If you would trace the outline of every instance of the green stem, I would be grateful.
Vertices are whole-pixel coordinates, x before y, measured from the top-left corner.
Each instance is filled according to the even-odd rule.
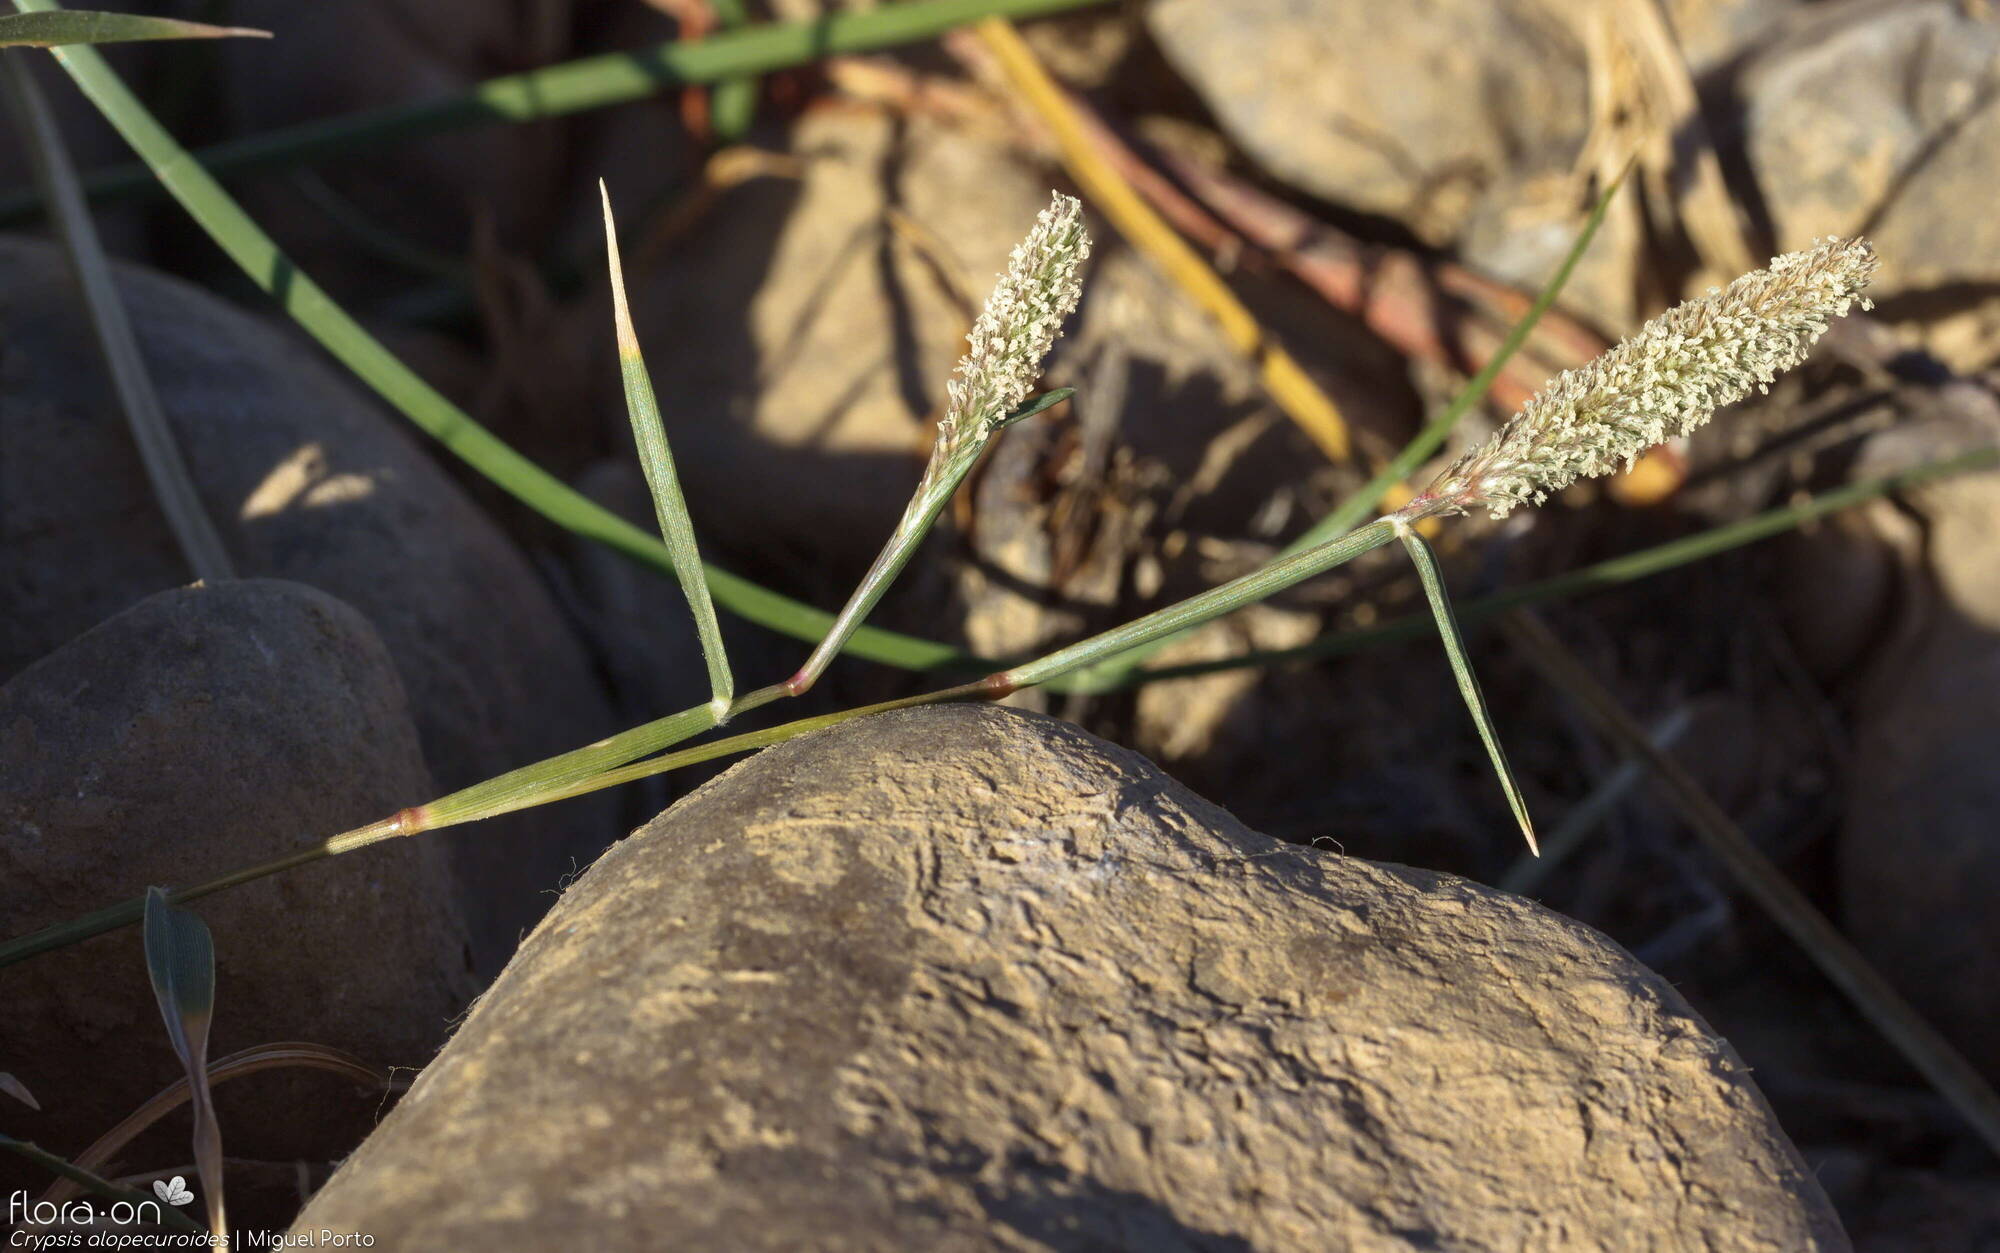
[[[1539,581],[1508,589],[1462,604],[1459,618],[1473,626],[1509,609],[1548,602],[1621,585],[1796,529],[1806,522],[1891,493],[1951,475],[2000,467],[2000,448],[1988,447],[1886,476],[1835,489],[1805,501]],[[1369,628],[1330,635],[1287,649],[1253,651],[1222,659],[1140,670],[1125,681],[1125,685],[1189,678],[1236,669],[1342,655],[1370,647],[1423,637],[1431,625],[1428,619],[1408,617]]]
[[[753,76],[722,80],[711,90],[709,103],[710,121],[716,138],[725,143],[736,143],[747,133],[754,119],[759,90],[758,80]],[[721,29],[725,32],[747,27],[751,20],[744,0],[711,0],[711,6]]]
[[[825,635],[804,664],[785,684],[790,694],[799,695],[811,687],[873,609],[916,552],[938,516],[981,457],[996,432],[1072,397],[1074,388],[1059,388],[1029,399],[1018,410],[989,427],[960,435],[964,442],[955,450],[942,446],[934,448],[930,465],[895,529]]]
[[[1142,619],[1001,674],[948,689],[796,721],[636,762],[634,748],[715,719],[710,706],[701,706],[519,770],[268,862],[167,894],[177,903],[379,842],[496,815],[533,804],[550,803],[716,758],[753,750],[870,714],[955,700],[992,699],[1085,665],[1092,659],[1221,615],[1395,539],[1395,525],[1385,518],[1319,548],[1289,558]],[[143,897],[0,944],[0,968],[132,922],[143,915]],[[731,706],[731,715],[789,694],[788,684],[778,684],[752,693]]]
[[[1286,551],[1297,551],[1351,529],[1393,486],[1404,481],[1438,450],[1467,412],[1484,399],[1503,368],[1524,345],[1541,318],[1553,305],[1597,233],[1629,169],[1629,164],[1604,190],[1561,264],[1486,364],[1431,421],[1365,484],[1295,540]]]
[[[994,675],[991,680],[1012,690],[1041,684],[1100,660],[1168,636],[1254,602],[1396,539],[1396,525],[1386,518],[1373,523],[1307,551],[1280,558],[1255,571],[1183,601],[1042,657]]]

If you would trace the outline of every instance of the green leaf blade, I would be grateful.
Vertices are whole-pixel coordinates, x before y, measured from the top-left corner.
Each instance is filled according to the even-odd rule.
[[[630,315],[614,218],[607,186],[600,180],[619,359],[630,420],[664,541],[695,620],[709,676],[714,703],[718,711],[727,711],[734,697],[734,683],[686,503],[679,484],[657,400]]]
[[[193,1154],[202,1183],[212,1234],[226,1239],[221,1139],[208,1077],[207,1048],[215,997],[214,949],[211,934],[198,916],[171,903],[164,888],[148,887],[143,924],[144,948],[149,976],[171,1042],[188,1076],[194,1117]]]
[[[219,26],[185,20],[96,11],[56,11],[0,15],[0,47],[29,47],[44,48],[91,44],[242,37],[271,38],[269,31],[248,28]]]
[[[1411,556],[1428,599],[1458,687],[1492,763],[1512,811],[1526,839],[1530,851],[1539,856],[1537,838],[1523,798],[1493,726],[1475,674],[1469,661],[1435,557],[1426,539],[1406,525],[1398,525],[1398,534]]]

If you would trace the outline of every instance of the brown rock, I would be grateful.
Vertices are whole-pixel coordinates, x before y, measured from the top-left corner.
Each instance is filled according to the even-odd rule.
[[[567,894],[405,1100],[310,1204],[295,1229],[367,1230],[388,1247],[852,1249],[903,1248],[1846,1248],[1835,1218],[1736,1057],[1665,983],[1600,935],[1520,899],[1441,875],[1315,853],[1257,836],[1131,754],[1040,716],[982,706],[887,714],[782,745],[717,779],[610,852]]]
[[[134,268],[118,268],[120,292],[196,486],[241,573],[292,578],[334,594],[367,615],[397,663],[436,784],[454,789],[588,742],[615,729],[588,661],[530,567],[495,527],[412,442],[296,341],[191,286]],[[190,576],[161,517],[58,255],[45,244],[0,240],[0,605],[0,679],[153,592],[179,585]],[[445,836],[468,894],[468,917],[481,967],[493,971],[550,901],[543,891],[614,836],[613,810],[593,799],[552,826],[546,815],[528,813]]]
[[[143,893],[148,885],[188,885],[274,858],[432,795],[401,683],[379,636],[360,614],[326,594],[293,582],[249,580],[161,592],[95,628],[0,686],[0,918],[10,938]],[[424,838],[358,852],[191,902],[215,937],[218,986],[211,1059],[254,1044],[297,1039],[345,1049],[376,1065],[422,1066],[474,990],[455,886],[441,843]],[[9,1109],[7,1131],[72,1155],[181,1075],[149,986],[139,930],[129,927],[0,970],[0,1058],[38,1097],[42,1110]],[[253,1076],[218,1086],[227,1151],[243,1158],[324,1160],[343,1154],[365,1131],[381,1098],[322,1075],[286,1071]],[[184,1123],[160,1155],[125,1154],[119,1160],[163,1164],[187,1160]],[[21,1179],[22,1164],[9,1158],[6,1180],[40,1190],[47,1178]]]

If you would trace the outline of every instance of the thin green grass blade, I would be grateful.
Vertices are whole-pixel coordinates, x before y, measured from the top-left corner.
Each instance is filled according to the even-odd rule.
[[[1103,4],[1109,0],[907,0],[861,12],[842,12],[804,21],[759,24],[721,33],[699,42],[669,42],[645,49],[594,56],[486,81],[466,92],[419,103],[363,111],[243,138],[205,149],[190,159],[218,174],[292,165],[471,126],[553,118],[643,99],[679,87],[767,73],[819,61],[830,56],[877,51],[930,38],[990,16],[1025,19]],[[154,178],[143,168],[126,165],[85,180],[90,198],[126,198],[155,191]],[[32,201],[0,197],[0,223],[34,211]],[[13,0],[17,9],[40,12],[58,8],[51,0]]]
[[[165,889],[151,886],[147,891],[144,924],[144,947],[149,976],[170,1038],[190,1082],[193,1123],[193,1157],[202,1182],[211,1233],[227,1241],[221,1138],[208,1078],[207,1047],[214,1006],[215,986],[213,941],[207,927],[196,914],[169,904]]]
[[[1441,639],[1462,696],[1482,740],[1531,853],[1539,855],[1535,832],[1525,803],[1495,731],[1453,615],[1449,595],[1428,542],[1414,530],[1400,525],[1397,532],[1411,555],[1432,610]]]
[[[1438,450],[1464,415],[1484,400],[1501,371],[1524,344],[1543,315],[1552,307],[1600,228],[1630,168],[1630,163],[1602,192],[1564,259],[1489,360],[1436,416],[1366,483],[1291,543],[1286,551],[1294,551],[1342,533],[1357,525],[1393,486],[1404,481]]]
[[[1073,397],[1076,389],[1069,387],[1061,387],[1032,397],[1018,409],[1005,417],[996,425],[995,430],[1006,427],[1038,414]]]
[[[635,760],[651,748],[714,724],[714,709],[701,706],[506,775],[270,861],[173,892],[174,901],[184,901],[388,840],[583,794],[688,765],[773,744],[802,733],[872,713],[950,700],[994,698],[1077,668],[1096,657],[1222,614],[1393,540],[1395,531],[1386,519],[1330,543],[1013,670],[958,687],[795,722],[708,743],[646,761]],[[133,902],[123,902],[0,944],[0,968],[130,923],[138,914]],[[753,692],[734,703],[736,713],[786,694],[785,684]]]
[[[169,892],[169,902],[179,904],[379,842],[492,817],[577,794],[577,785],[708,729],[719,723],[715,709],[706,703],[496,777],[358,829],[333,836],[273,860]],[[0,943],[0,969],[141,920],[148,899],[139,896]],[[766,703],[775,689],[766,689],[737,700],[733,713]]]
[[[565,793],[574,784],[682,741],[718,725],[720,720],[714,706],[702,704],[572,751],[515,770],[448,795],[421,807],[421,830],[432,830],[495,816],[532,806]]]
[[[78,1167],[30,1142],[0,1134],[0,1147],[34,1163],[96,1195],[115,1201],[122,1201],[137,1207],[148,1207],[139,1211],[149,1215],[157,1211],[163,1224],[184,1232],[199,1233],[202,1228],[180,1210],[162,1204],[155,1196],[119,1185],[91,1171]]]
[[[93,48],[58,48],[53,55],[196,221],[246,273],[325,348],[406,417],[483,476],[555,524],[656,569],[672,571],[672,556],[659,540],[568,487],[487,430],[400,362],[303,273],[159,124]],[[810,643],[822,639],[835,617],[708,564],[707,581],[715,602],[746,620]],[[955,647],[863,626],[846,643],[849,654],[900,668],[920,671],[977,665]],[[17,8],[40,11],[53,7],[53,0],[12,0]]]
[[[1542,580],[1511,588],[1465,603],[1460,616],[1465,624],[1478,625],[1509,609],[1546,603],[1623,585],[1793,530],[1812,520],[1922,483],[1958,474],[2000,468],[2000,448],[1987,447],[1829,491],[1797,503]],[[1419,638],[1427,633],[1431,624],[1421,618],[1407,618],[1364,629],[1330,634],[1288,649],[1249,651],[1230,658],[1145,669],[1127,677],[1124,685],[1195,677],[1246,667],[1257,667],[1343,655],[1376,646]]]
[[[0,15],[0,47],[48,47],[149,41],[243,37],[269,38],[271,32],[247,28],[218,26],[189,21],[109,12],[69,11]]]
[[[652,495],[661,533],[693,615],[709,676],[717,716],[726,716],[734,695],[733,678],[702,565],[692,523],[679,482],[654,391],[630,315],[612,207],[606,185],[600,180],[619,359],[628,410],[641,464]]]
[[[1563,261],[1484,367],[1459,391],[1452,401],[1369,480],[1283,549],[1278,558],[1295,555],[1353,529],[1395,485],[1404,481],[1436,451],[1467,412],[1484,400],[1494,381],[1559,295],[1601,225],[1626,173],[1621,172],[1600,196]],[[1174,641],[1169,637],[1112,658],[1050,685],[1056,691],[1103,692],[1129,685],[1146,661]]]
[[[42,196],[48,204],[113,389],[124,412],[153,491],[194,577],[205,582],[233,578],[233,567],[227,551],[199,496],[161,407],[56,123],[38,86],[19,56],[0,56],[0,83],[27,149]]]
[[[463,822],[535,803],[546,803],[733,753],[763,747],[794,735],[872,712],[946,700],[994,698],[1005,689],[984,681],[883,705],[848,711],[709,743],[644,762],[635,759],[712,724],[713,712],[703,705],[453,794],[468,799],[450,822]],[[1469,604],[1467,617],[1483,619],[1511,607],[1618,584],[1793,529],[1808,520],[1937,478],[2000,467],[2000,448],[1987,447],[1826,493],[1805,502]],[[1419,637],[1434,624],[1408,619],[1372,630],[1329,636],[1302,647],[1142,672],[1140,680],[1157,681],[1343,653],[1376,644]],[[173,892],[175,902],[191,900],[407,833],[401,816],[320,842],[290,855]],[[0,968],[138,921],[144,899],[119,903],[0,944]],[[1174,610],[1128,625],[1139,633],[1188,625]],[[783,695],[783,684],[749,694],[735,702],[738,713]],[[1337,543],[1372,548],[1389,538],[1365,527]],[[1100,642],[1065,649],[1073,662],[1076,649],[1133,646],[1131,640]],[[1229,596],[1231,584],[1207,594]]]

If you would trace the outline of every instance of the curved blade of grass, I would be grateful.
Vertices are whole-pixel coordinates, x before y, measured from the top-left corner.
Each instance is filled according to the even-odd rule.
[[[987,679],[1008,691],[1045,684],[1111,656],[1175,634],[1255,602],[1394,540],[1399,523],[1384,518],[1309,550],[1277,560],[1250,573],[1125,624],[997,674]]]
[[[247,28],[217,26],[191,21],[108,12],[66,11],[0,15],[0,47],[24,47],[49,48],[58,46],[148,41],[242,37],[270,38],[270,32]]]
[[[190,159],[218,174],[285,166],[470,126],[551,118],[643,99],[673,88],[777,71],[841,54],[868,52],[924,40],[991,15],[1028,18],[1103,4],[1109,0],[907,0],[861,12],[842,12],[804,21],[752,25],[695,42],[668,42],[645,49],[599,55],[488,80],[466,92],[414,104],[368,110],[255,135],[206,148]],[[146,168],[125,165],[85,180],[90,199],[120,199],[153,192],[156,184]],[[33,210],[32,201],[0,198],[0,221],[12,221]],[[49,0],[13,0],[18,10],[40,12],[59,8]]]
[[[642,725],[594,743],[506,773],[364,827],[332,836],[274,860],[168,892],[168,900],[175,905],[374,843],[487,818],[572,795],[577,784],[718,725],[716,710],[706,703]],[[0,968],[138,921],[144,916],[147,898],[139,896],[0,943]],[[769,687],[736,700],[732,714],[766,703],[783,691]]]
[[[1563,261],[1482,369],[1458,392],[1450,403],[1363,485],[1281,551],[1279,557],[1296,554],[1353,529],[1385,496],[1432,456],[1466,413],[1483,400],[1508,362],[1525,343],[1542,316],[1552,307],[1601,225],[1626,173],[1622,171],[1600,196]],[[1114,690],[1130,683],[1146,660],[1173,642],[1171,637],[1111,658],[1074,675],[1070,681],[1051,684],[1052,690],[1095,692]]]
[[[395,1081],[390,1073],[342,1050],[310,1042],[282,1042],[253,1046],[231,1054],[208,1065],[208,1079],[211,1085],[267,1070],[289,1068],[312,1069],[339,1074],[371,1087],[389,1088]],[[193,1087],[185,1076],[154,1095],[75,1157],[74,1166],[91,1171],[111,1160],[124,1147],[167,1114],[187,1102]],[[61,1204],[81,1190],[74,1181],[64,1177],[37,1198],[42,1203]]]
[[[656,569],[672,571],[672,556],[659,540],[568,487],[487,430],[401,363],[301,271],[157,122],[93,48],[56,49],[53,55],[195,220],[243,270],[326,349],[405,416],[483,476],[555,524]],[[713,566],[706,564],[707,582],[716,602],[746,620],[809,643],[822,639],[834,616]],[[970,660],[950,645],[863,626],[848,639],[849,654],[909,670],[926,671]],[[46,10],[53,0],[12,0],[18,9]]]
[[[683,496],[653,388],[630,316],[612,207],[606,184],[600,181],[619,360],[628,410],[642,469],[651,492],[663,539],[693,616],[710,680],[713,704],[718,717],[726,715],[734,695],[733,678],[702,565],[691,519]]]
[[[163,888],[150,887],[145,897],[144,946],[148,972],[171,1042],[190,1079],[194,1117],[193,1154],[202,1182],[211,1233],[219,1239],[227,1240],[221,1138],[208,1079],[207,1044],[213,1014],[215,986],[213,942],[207,927],[197,915],[170,904]]]
[[[1398,525],[1396,531],[1412,558],[1436,621],[1437,628],[1462,696],[1490,758],[1510,806],[1525,837],[1531,854],[1539,855],[1535,832],[1526,806],[1491,721],[1476,676],[1465,653],[1448,594],[1429,543],[1411,527]]]
[[[94,1194],[110,1200],[126,1202],[136,1207],[149,1206],[159,1214],[163,1224],[182,1231],[200,1233],[200,1226],[178,1209],[162,1205],[156,1196],[119,1185],[91,1171],[78,1167],[30,1142],[0,1134],[0,1148],[15,1153]]]
[[[1468,411],[1483,401],[1502,370],[1524,344],[1543,315],[1552,307],[1600,228],[1631,167],[1629,163],[1603,191],[1559,267],[1481,370],[1477,372],[1441,411],[1361,488],[1357,489],[1287,547],[1293,552],[1347,531],[1359,523],[1391,487],[1403,481],[1433,455]]]
[[[19,57],[0,55],[0,84],[24,140],[38,186],[49,207],[110,380],[138,448],[149,482],[195,579],[211,581],[233,578],[233,567],[222,540],[200,500],[176,440],[166,420],[57,127],[38,85]]]

